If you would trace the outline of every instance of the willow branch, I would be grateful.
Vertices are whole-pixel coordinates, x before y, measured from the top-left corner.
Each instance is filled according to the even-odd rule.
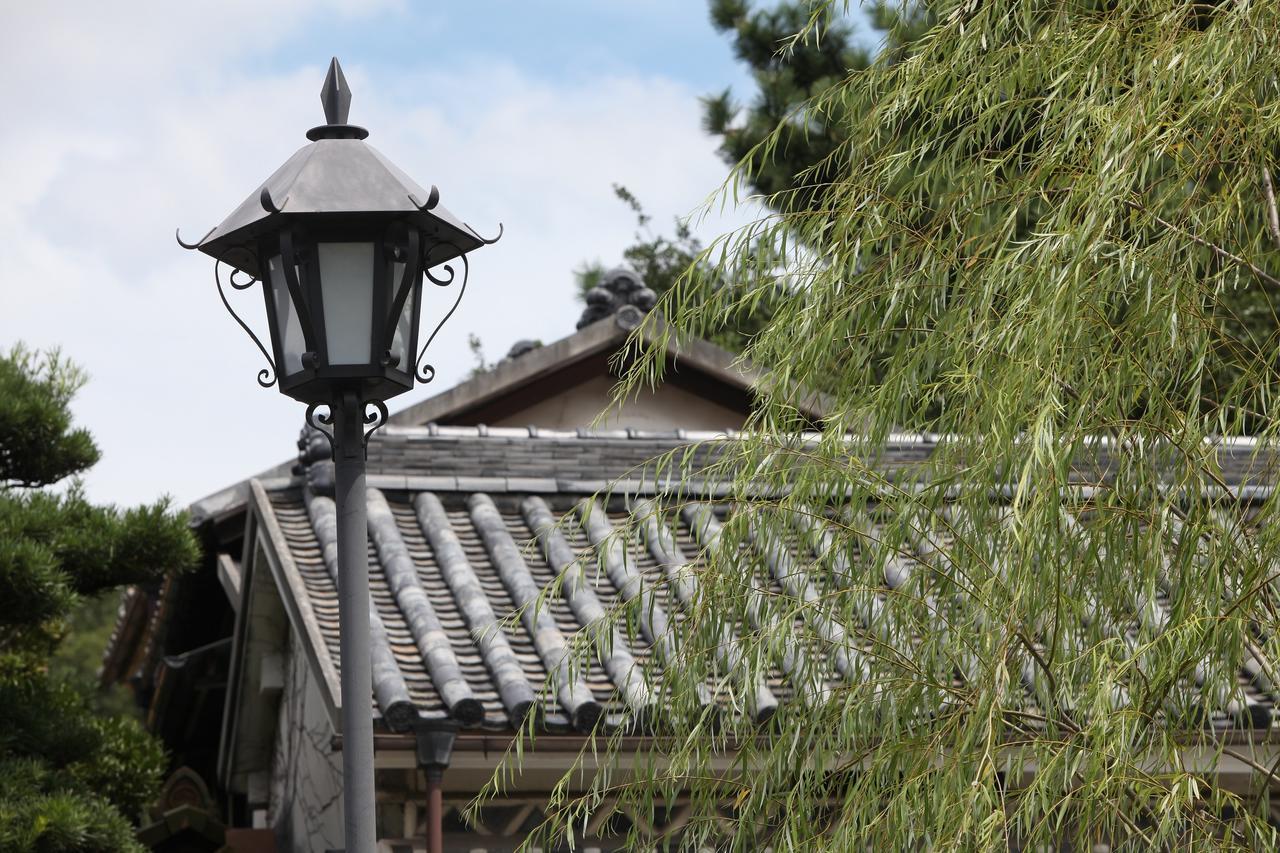
[[[1247,268],[1251,272],[1260,279],[1273,286],[1280,287],[1280,279],[1272,275],[1265,270],[1242,257],[1227,250],[1162,218],[1158,215],[1144,210],[1135,204],[1134,207],[1140,211],[1149,213],[1156,222],[1165,228],[1180,234],[1211,251],[1217,256]]]
[[[1280,776],[1277,776],[1273,768],[1269,768],[1254,760],[1250,756],[1229,747],[1223,747],[1223,754],[1236,759],[1249,766],[1263,778],[1268,779],[1273,783],[1280,783]]]
[[[1270,235],[1275,246],[1280,249],[1280,211],[1278,213],[1275,192],[1269,168],[1264,160],[1261,166],[1261,175],[1266,207],[1267,218]]]

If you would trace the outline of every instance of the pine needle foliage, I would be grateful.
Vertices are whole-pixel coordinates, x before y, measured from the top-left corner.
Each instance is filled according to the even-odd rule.
[[[618,538],[634,555],[651,518],[704,530],[688,566],[699,584],[671,628],[679,653],[645,665],[664,698],[660,728],[629,773],[616,769],[622,735],[600,733],[556,791],[544,838],[579,836],[592,812],[614,804],[655,817],[685,796],[693,808],[678,845],[732,850],[1063,849],[1275,849],[1273,721],[1248,718],[1242,667],[1260,684],[1280,685],[1276,502],[1267,488],[1245,501],[1223,481],[1219,451],[1225,442],[1255,452],[1264,485],[1275,480],[1278,323],[1252,324],[1231,306],[1245,292],[1266,312],[1280,283],[1280,237],[1273,180],[1280,157],[1280,4],[1247,0],[943,0],[927,3],[928,25],[909,45],[835,81],[804,106],[806,120],[842,123],[842,141],[810,173],[822,205],[792,205],[789,188],[765,199],[774,214],[711,245],[703,257],[716,273],[749,285],[715,289],[694,264],[646,322],[656,348],[634,337],[620,399],[662,379],[665,340],[713,333],[753,301],[786,292],[744,354],[767,373],[767,388],[742,437],[718,443],[712,459],[683,450],[664,460],[680,483],[650,505],[631,504],[637,521]],[[740,160],[725,196],[750,182],[792,131],[781,125]],[[788,698],[765,724],[752,715],[752,686],[781,672]],[[770,583],[770,554],[783,544],[811,586]],[[794,44],[817,40],[839,4],[815,3]],[[928,439],[930,453],[892,463],[888,451],[905,430]],[[821,388],[829,416],[810,434],[795,404]],[[607,652],[608,630],[580,639],[581,660]],[[617,629],[638,636],[639,603],[616,610]],[[718,511],[696,504],[709,481],[725,490]],[[728,635],[739,649],[732,667],[722,665]],[[902,20],[919,25],[919,3]]]
[[[97,714],[86,695],[93,687],[50,674],[50,657],[67,631],[67,619],[80,600],[128,583],[154,582],[170,572],[180,572],[194,566],[199,550],[183,516],[172,511],[167,500],[129,509],[90,504],[74,479],[58,493],[39,489],[84,471],[99,458],[89,432],[73,425],[69,405],[86,376],[55,353],[40,353],[17,346],[0,356],[0,850],[22,853],[108,853],[143,850],[134,837],[133,823],[157,792],[166,760],[161,746],[132,719]]]

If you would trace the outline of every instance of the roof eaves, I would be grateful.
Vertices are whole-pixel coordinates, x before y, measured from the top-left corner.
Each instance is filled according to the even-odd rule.
[[[191,503],[187,508],[192,528],[198,528],[210,523],[216,523],[243,511],[250,497],[250,482],[257,480],[267,482],[272,482],[291,476],[291,470],[297,459],[289,459]]]
[[[239,698],[244,662],[245,635],[248,630],[251,603],[249,599],[253,580],[253,541],[256,537],[257,522],[254,514],[248,513],[246,520],[245,533],[242,548],[239,600],[235,602],[233,608],[235,615],[222,718],[216,767],[217,778],[225,783],[233,770],[231,745],[234,741],[239,720]]]
[[[308,660],[319,679],[322,696],[332,724],[337,730],[340,707],[340,691],[337,673],[330,658],[308,596],[286,540],[279,526],[266,491],[258,480],[250,482],[252,510],[258,522],[260,535],[272,574],[292,624],[299,631]]]
[[[137,585],[129,585],[122,594],[113,629],[103,654],[103,661],[99,676],[99,684],[104,687],[125,677],[129,661],[127,655],[134,648],[138,638],[145,630],[147,618],[146,596]]]

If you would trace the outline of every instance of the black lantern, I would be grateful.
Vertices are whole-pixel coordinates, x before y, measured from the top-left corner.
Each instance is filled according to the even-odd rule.
[[[440,206],[438,189],[425,190],[365,141],[367,130],[347,123],[351,94],[338,62],[334,59],[321,92],[327,123],[306,133],[311,143],[300,149],[236,210],[196,244],[187,244],[232,267],[232,286],[240,290],[262,281],[268,320],[274,377],[263,371],[258,380],[266,386],[277,380],[282,393],[308,404],[331,404],[336,393],[350,393],[362,401],[380,402],[412,388],[416,378],[428,382],[435,371],[419,364],[418,327],[423,305],[423,277],[442,287],[454,281],[451,265],[438,278],[429,270],[461,257],[465,277],[466,253],[488,241]]]
[[[335,58],[321,92],[327,123],[306,133],[312,143],[299,150],[220,225],[193,244],[179,243],[215,257],[215,280],[223,304],[268,359],[271,368],[259,371],[258,382],[308,404],[306,421],[329,437],[334,450],[334,501],[336,505],[343,754],[344,837],[347,851],[372,851],[375,845],[374,758],[368,579],[365,450],[370,434],[387,421],[386,400],[434,377],[434,368],[421,362],[427,347],[463,297],[469,269],[466,253],[489,242],[439,206],[437,189],[425,190],[364,141],[368,131],[347,123],[351,93]],[[219,273],[223,262],[231,267],[230,284],[238,291],[262,283],[270,332],[270,352],[231,307]],[[426,775],[434,781],[435,851],[439,852],[440,781],[457,730],[446,723],[419,732],[420,755],[432,756]],[[461,264],[461,283],[452,307],[435,315],[441,317],[421,348],[418,341],[419,316],[432,301],[424,293],[424,280],[441,288],[455,282],[454,263]]]

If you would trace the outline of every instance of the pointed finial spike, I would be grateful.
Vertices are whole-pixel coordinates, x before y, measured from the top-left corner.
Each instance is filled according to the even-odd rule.
[[[350,90],[338,60],[335,56],[332,60],[322,89],[321,98],[328,125],[344,125],[348,123],[351,95]]]

